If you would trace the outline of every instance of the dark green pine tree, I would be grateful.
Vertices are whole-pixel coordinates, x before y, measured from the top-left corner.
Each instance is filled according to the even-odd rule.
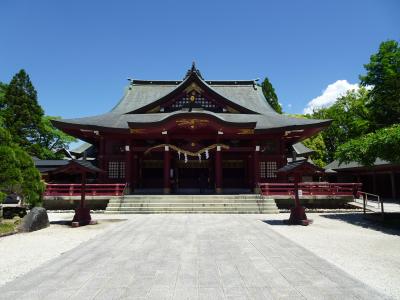
[[[14,76],[6,89],[2,111],[5,127],[10,133],[14,141],[18,144],[30,154],[34,155],[30,150],[33,141],[37,139],[40,131],[41,121],[44,114],[43,110],[37,100],[37,93],[31,82],[28,74],[22,69]]]
[[[272,85],[267,77],[266,77],[262,83],[261,88],[262,86],[262,91],[267,101],[272,108],[278,113],[282,114],[282,108],[280,104],[279,103],[277,95],[276,95],[274,87]]]

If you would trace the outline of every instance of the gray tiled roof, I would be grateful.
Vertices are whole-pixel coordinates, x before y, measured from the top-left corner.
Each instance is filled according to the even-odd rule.
[[[265,129],[284,128],[297,129],[300,127],[318,125],[322,126],[330,124],[330,120],[316,120],[295,118],[279,114],[274,111],[267,102],[262,92],[261,87],[257,86],[253,80],[241,81],[206,81],[199,77],[195,74],[180,81],[156,81],[132,80],[120,102],[108,113],[90,117],[53,121],[54,124],[67,124],[84,125],[94,127],[105,127],[117,129],[128,129],[128,122],[137,123],[145,123],[158,122],[174,115],[195,113],[213,115],[223,121],[237,123],[257,122],[256,129]],[[190,112],[177,111],[169,113],[144,113],[152,103],[159,101],[178,88],[190,84],[192,80],[197,80],[202,87],[208,89],[217,97],[222,97],[232,104],[233,107],[241,107],[248,113],[214,113],[209,111],[195,112]],[[192,67],[192,72],[198,70]]]
[[[278,173],[288,173],[303,165],[307,165],[313,169],[316,171],[314,172],[322,172],[325,170],[315,165],[312,161],[308,161],[308,159],[301,159],[303,160],[298,160],[291,162],[287,163],[287,164],[276,171]]]
[[[223,81],[219,82],[210,80],[208,85],[206,81],[202,81],[211,89],[225,98],[234,103],[257,113],[266,112],[276,113],[269,105],[265,99],[261,89],[261,87],[255,85],[250,81],[231,81],[233,82]],[[167,95],[184,82],[180,81],[162,82],[159,83],[155,81],[150,82],[142,81],[134,81],[126,90],[125,94],[117,105],[112,110],[112,112],[123,114],[132,112],[152,103]]]
[[[315,151],[305,146],[303,143],[299,142],[292,145],[293,150],[295,151],[297,155],[306,156],[311,154],[315,152]]]
[[[35,158],[33,160],[36,168],[40,171],[38,172],[44,173],[55,170],[56,169],[62,166],[68,165],[67,164],[71,161],[69,160],[42,160]]]
[[[340,160],[334,160],[334,161],[324,167],[326,169],[337,170],[346,169],[361,168],[365,168],[366,167],[357,162],[353,161],[349,163],[344,163],[340,164],[339,161]],[[393,163],[377,158],[373,165],[374,166],[388,165],[392,165]]]

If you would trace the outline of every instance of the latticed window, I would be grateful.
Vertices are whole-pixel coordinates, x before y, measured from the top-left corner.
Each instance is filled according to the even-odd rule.
[[[275,178],[277,177],[276,173],[277,167],[277,163],[274,161],[268,161],[264,162],[260,162],[260,177],[263,178]]]
[[[125,162],[114,161],[110,161],[109,163],[108,161],[108,177],[114,179],[125,178]]]

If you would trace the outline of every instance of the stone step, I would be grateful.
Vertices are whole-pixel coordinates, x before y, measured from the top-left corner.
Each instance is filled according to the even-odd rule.
[[[221,195],[217,194],[211,195],[178,195],[172,194],[174,195],[124,195],[123,198],[128,199],[169,199],[173,198],[180,199],[207,199],[205,198],[214,199],[247,199],[258,198],[261,196],[258,194],[247,194],[225,195]]]
[[[205,211],[201,210],[193,211],[159,211],[161,210],[153,211],[146,211],[142,210],[144,211],[106,211],[107,214],[167,214],[165,213],[172,214],[272,214],[279,213],[279,211],[247,211]]]
[[[169,203],[173,202],[177,203],[181,202],[182,203],[200,203],[198,202],[205,203],[234,203],[247,202],[268,201],[268,198],[263,200],[259,197],[249,198],[171,198],[151,198],[153,197],[145,198],[128,198],[124,197],[122,198],[115,198],[111,199],[109,203],[151,203],[155,202],[160,203]],[[271,202],[275,202],[272,200],[271,198]]]
[[[148,204],[159,203],[161,204],[166,203],[164,204],[171,203],[179,203],[186,204],[190,203],[195,204],[195,203],[214,204],[218,204],[229,203],[227,204],[256,203],[265,204],[270,203],[274,204],[275,202],[271,200],[238,200],[240,199],[234,200],[221,200],[223,199],[217,200],[196,200],[198,201],[192,200],[179,200],[174,199],[169,201],[155,200],[141,200],[143,201],[137,200],[127,200],[123,199],[123,200],[116,202],[118,201],[111,201],[110,200],[109,205],[120,205],[121,203],[128,204],[144,204],[144,203]]]
[[[273,208],[276,207],[276,203],[257,203],[253,202],[241,203],[174,203],[176,202],[168,203],[127,203],[113,203],[108,205],[109,208],[133,207],[169,207],[173,206],[180,207],[194,207],[198,206],[205,207],[239,207],[244,206],[265,207],[269,207]]]
[[[244,194],[242,195],[131,195],[120,197],[116,197],[111,199],[106,209],[106,213],[277,213],[278,211],[275,201],[272,199],[263,197],[256,194]]]
[[[198,211],[196,210],[205,211],[224,211],[228,212],[233,211],[268,211],[270,210],[266,209],[251,207],[233,207],[229,208],[217,207],[202,207],[198,206],[200,207],[173,207],[151,208],[147,207],[139,208],[133,208],[111,209],[107,209],[107,211],[144,211],[142,210],[149,211]]]

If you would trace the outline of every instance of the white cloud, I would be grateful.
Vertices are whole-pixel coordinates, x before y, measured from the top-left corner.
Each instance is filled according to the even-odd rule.
[[[331,106],[336,101],[338,97],[342,96],[349,90],[356,90],[359,88],[358,84],[352,84],[345,80],[338,80],[333,83],[328,85],[326,89],[323,91],[321,95],[311,100],[304,109],[303,112],[305,114],[311,114],[314,109],[322,108]]]
[[[289,108],[292,108],[292,104],[288,103],[290,104],[287,104],[288,109]]]

